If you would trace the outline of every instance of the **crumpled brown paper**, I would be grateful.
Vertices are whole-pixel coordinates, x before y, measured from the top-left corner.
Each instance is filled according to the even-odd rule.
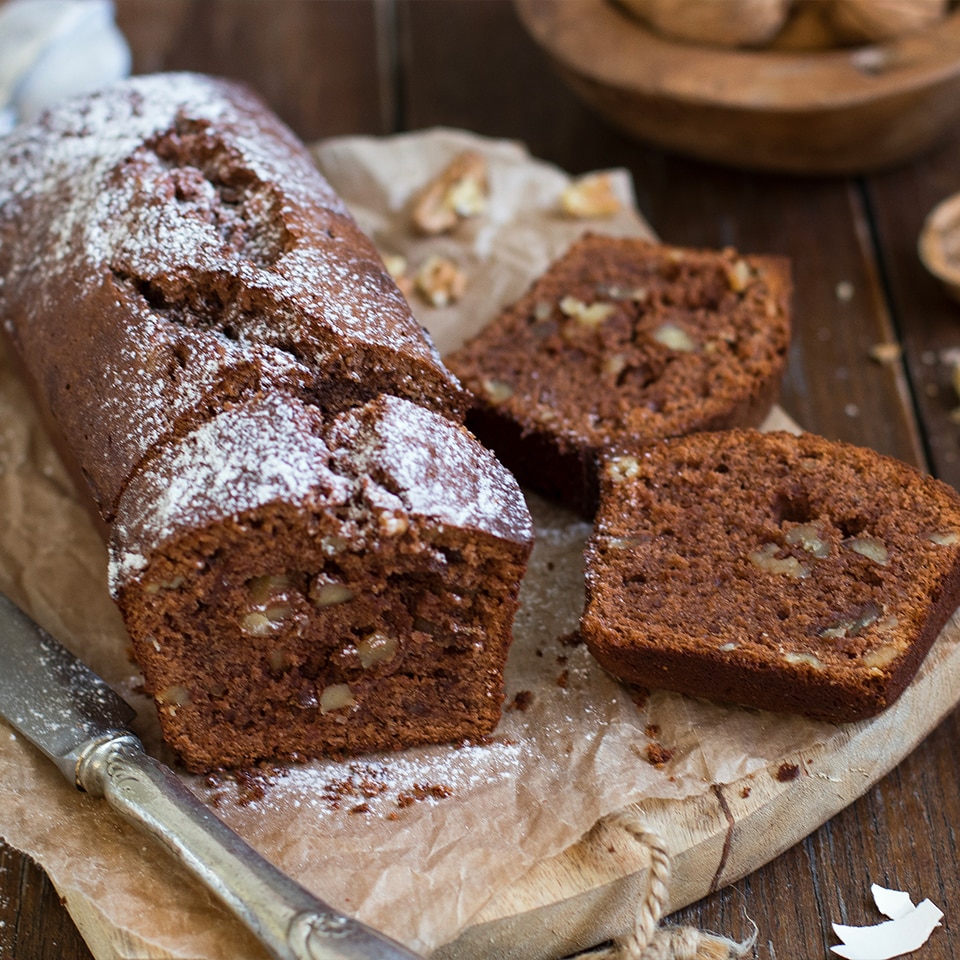
[[[693,798],[833,736],[835,727],[793,718],[720,707],[656,691],[641,705],[594,664],[585,648],[563,641],[575,628],[583,599],[581,550],[589,525],[531,496],[538,534],[507,671],[507,709],[494,738],[486,745],[447,745],[276,770],[241,782],[185,777],[189,785],[268,858],[327,900],[425,953],[456,938],[486,901],[536,863],[569,847],[605,814],[643,798]],[[625,209],[611,219],[593,222],[566,220],[557,213],[557,197],[569,178],[559,170],[531,159],[519,145],[440,130],[385,139],[347,138],[320,144],[317,161],[382,252],[405,254],[412,267],[437,251],[460,263],[469,280],[463,300],[444,309],[413,306],[444,352],[482,325],[585,229],[650,235],[634,207],[627,175],[611,174]],[[96,801],[74,792],[51,766],[4,725],[0,725],[0,835],[41,862],[71,906],[80,903],[106,927],[121,929],[131,955],[237,959],[263,956],[251,939],[158,849]],[[139,710],[138,729],[151,751],[170,760],[159,741],[152,706],[136,693],[138,677],[130,663],[122,624],[106,593],[104,552],[20,385],[4,359],[0,379],[0,586],[130,699]],[[491,197],[487,213],[439,239],[414,236],[409,229],[409,198],[457,153],[467,147],[484,152],[490,165]],[[651,729],[673,754],[662,768],[648,762]]]

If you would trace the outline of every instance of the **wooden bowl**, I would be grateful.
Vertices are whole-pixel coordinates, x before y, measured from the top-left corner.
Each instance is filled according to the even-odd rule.
[[[514,0],[520,19],[533,38],[548,53],[571,88],[602,116],[628,134],[669,149],[736,166],[806,174],[850,174],[888,167],[910,160],[935,144],[960,118],[960,9],[953,12],[940,24],[884,44],[811,52],[733,49],[686,44],[658,36],[610,0]]]

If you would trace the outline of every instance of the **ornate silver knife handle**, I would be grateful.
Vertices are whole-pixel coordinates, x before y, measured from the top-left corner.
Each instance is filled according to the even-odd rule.
[[[417,960],[418,955],[386,936],[334,910],[266,861],[199,801],[170,770],[147,755],[138,739],[132,733],[118,733],[87,744],[76,757],[76,785],[92,795],[104,797],[120,814],[158,839],[208,887],[258,938],[277,960]]]

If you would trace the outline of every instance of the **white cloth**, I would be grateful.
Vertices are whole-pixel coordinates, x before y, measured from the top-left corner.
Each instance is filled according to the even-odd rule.
[[[0,133],[10,129],[17,121],[33,119],[46,107],[67,96],[88,92],[129,74],[131,67],[131,55],[126,39],[116,25],[112,0],[9,0],[0,10]]]

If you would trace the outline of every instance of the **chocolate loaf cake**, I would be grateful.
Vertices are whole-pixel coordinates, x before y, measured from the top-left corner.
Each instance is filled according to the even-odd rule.
[[[890,706],[908,685],[947,619],[960,603],[960,497],[952,488],[900,462],[868,450],[814,436],[732,430],[666,440],[636,455],[614,458],[604,468],[600,507],[586,553],[587,599],[581,625],[583,638],[598,661],[612,674],[631,683],[776,711],[789,711],[836,722],[864,719]]]
[[[703,430],[759,425],[778,393],[789,341],[790,268],[784,258],[740,256],[734,251],[699,251],[660,245],[639,239],[587,235],[573,245],[518,301],[508,307],[472,340],[445,360],[475,397],[466,423],[522,481],[590,517],[596,508],[599,464],[612,452],[636,450],[658,439]]]
[[[168,740],[192,770],[385,749],[484,735],[499,719],[505,661],[520,583],[532,543],[531,520],[515,480],[461,425],[466,393],[444,367],[372,247],[292,134],[246,89],[214,78],[177,74],[141,77],[65,104],[7,138],[0,153],[0,314],[6,334],[75,471],[88,487],[109,545],[109,580]]]

